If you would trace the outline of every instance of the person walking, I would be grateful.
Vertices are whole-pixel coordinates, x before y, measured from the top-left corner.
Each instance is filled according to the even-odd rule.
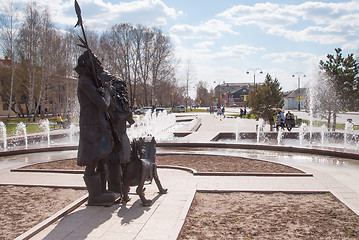
[[[281,109],[277,108],[276,110],[277,114],[276,119],[276,127],[277,131],[279,131],[279,127],[280,128],[284,129],[284,124],[285,118],[283,112],[282,113]]]

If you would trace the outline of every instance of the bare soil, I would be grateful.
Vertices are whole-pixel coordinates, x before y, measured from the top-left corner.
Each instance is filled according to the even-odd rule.
[[[237,193],[197,193],[178,239],[292,239],[359,239],[359,217],[331,194],[309,194],[261,193],[235,192]],[[48,209],[57,209],[52,212],[56,212],[79,197],[73,197],[77,191],[66,189],[26,188],[18,187],[1,187],[0,197],[1,211],[0,239],[10,239],[22,233],[51,215]],[[191,168],[201,172],[237,172],[282,173],[303,173],[299,170],[288,166],[270,162],[236,157],[220,156],[171,154],[156,156],[157,165],[173,165]],[[37,164],[25,167],[35,169],[70,169],[80,170],[85,168],[76,165],[76,159],[69,159],[53,162]],[[82,191],[79,196],[83,195],[87,191]],[[65,200],[61,196],[66,196]]]
[[[245,172],[276,173],[303,173],[303,172],[295,168],[276,163],[265,161],[238,157],[226,156],[204,155],[176,154],[169,154],[167,155],[156,155],[156,161],[157,165],[171,165],[185,167],[197,170],[199,172]],[[24,167],[27,169],[60,169],[83,170],[84,167],[77,166],[76,159],[70,159],[66,160],[63,160],[46,163],[40,163]]]
[[[87,190],[79,190],[59,188],[31,187],[9,186],[0,186],[0,202],[1,206],[0,211],[0,240],[13,239],[30,229],[62,209],[87,193]]]
[[[192,204],[178,239],[195,239],[199,240],[216,239],[334,239],[359,239],[359,217],[331,194],[309,194],[261,193],[235,192],[237,193],[197,193]]]

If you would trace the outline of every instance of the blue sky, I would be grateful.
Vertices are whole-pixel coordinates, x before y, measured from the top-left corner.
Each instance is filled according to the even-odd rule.
[[[213,87],[219,82],[253,82],[253,71],[246,75],[247,70],[253,68],[260,68],[265,74],[256,73],[256,82],[263,82],[266,72],[279,80],[284,91],[298,88],[297,77],[293,78],[293,74],[299,72],[305,73],[307,77],[301,77],[301,86],[305,88],[314,76],[320,59],[325,60],[328,53],[334,54],[334,49],[339,47],[343,49],[345,56],[349,53],[359,54],[359,0],[345,1],[336,0],[326,1],[304,1],[294,0],[288,1],[214,0],[138,0],[134,1],[96,0],[78,0],[82,10],[86,27],[102,31],[115,24],[128,22],[134,24],[142,24],[150,27],[155,26],[171,36],[177,57],[181,60],[179,74],[184,84],[184,68],[190,61],[195,78],[191,80],[191,87],[201,80],[208,83],[208,87]],[[55,0],[50,1],[38,0],[38,5],[47,5],[50,9],[52,17],[58,27],[63,29],[76,23],[73,0],[69,1]],[[14,0],[19,4],[23,4],[22,0]]]

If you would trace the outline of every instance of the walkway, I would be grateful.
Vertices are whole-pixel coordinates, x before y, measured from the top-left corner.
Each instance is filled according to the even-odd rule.
[[[359,174],[342,169],[328,168],[321,167],[317,164],[310,164],[303,161],[293,161],[284,163],[303,170],[308,173],[312,173],[314,177],[279,177],[273,176],[269,177],[249,176],[195,176],[186,171],[162,168],[159,169],[159,175],[164,187],[168,189],[168,194],[158,195],[155,183],[146,186],[146,197],[154,200],[153,206],[141,207],[139,197],[134,194],[130,194],[131,200],[125,205],[115,205],[109,208],[99,207],[89,207],[84,204],[68,215],[45,229],[30,239],[139,239],[176,239],[181,228],[196,191],[203,190],[263,191],[318,192],[330,191],[343,202],[359,215],[359,187],[357,186]],[[8,184],[62,186],[72,186],[85,187],[81,174],[28,173],[20,172],[10,172],[10,170],[32,162],[49,161],[60,159],[72,158],[76,155],[76,151],[66,151],[62,152],[42,153],[29,154],[0,158],[0,184]],[[232,132],[235,127],[235,119],[218,117],[207,113],[198,116],[202,125],[199,130],[181,140],[190,142],[194,141],[203,142],[209,141],[213,136],[225,131]],[[245,120],[243,128],[249,131],[255,131],[255,120]],[[213,150],[217,154],[223,154],[223,149]],[[241,155],[241,152],[227,152],[232,155]],[[277,161],[269,157],[262,155],[270,161]],[[159,148],[158,153],[169,150]],[[132,188],[130,192],[134,193],[136,189]],[[285,158],[277,160],[285,161]]]

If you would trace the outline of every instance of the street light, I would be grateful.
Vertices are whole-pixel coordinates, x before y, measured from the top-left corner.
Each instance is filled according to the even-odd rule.
[[[254,82],[255,92],[256,90],[256,85],[255,80],[256,72],[259,71],[261,71],[258,73],[262,74],[264,72],[259,68],[251,68],[247,70],[246,74],[247,74],[251,73],[248,71],[252,71],[253,73],[254,78]]]
[[[306,75],[302,72],[297,72],[293,74],[292,77],[295,77],[297,74],[298,78],[298,82],[299,96],[297,97],[298,103],[298,111],[301,111],[301,93],[300,82],[300,78],[301,76],[306,77]]]

